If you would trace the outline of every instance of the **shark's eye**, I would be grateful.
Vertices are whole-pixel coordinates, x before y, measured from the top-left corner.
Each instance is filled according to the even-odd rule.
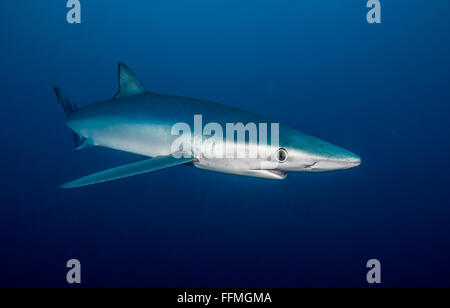
[[[286,150],[287,149],[281,148],[277,151],[276,157],[279,162],[282,163],[286,161],[288,157],[288,154]]]

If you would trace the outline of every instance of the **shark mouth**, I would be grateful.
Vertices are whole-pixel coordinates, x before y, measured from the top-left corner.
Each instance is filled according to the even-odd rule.
[[[269,179],[279,180],[283,180],[287,177],[287,173],[279,170],[273,169],[259,169],[257,170],[249,170],[243,173],[239,173],[239,174],[244,175]]]
[[[287,173],[283,171],[275,169],[271,170],[266,170],[266,172],[270,173],[274,178],[279,179],[285,179],[287,177]]]

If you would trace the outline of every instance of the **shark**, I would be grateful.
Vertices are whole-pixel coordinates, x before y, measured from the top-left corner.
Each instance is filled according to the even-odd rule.
[[[153,93],[147,90],[134,72],[125,63],[119,63],[118,70],[119,90],[113,98],[97,102],[81,107],[73,104],[59,87],[53,87],[58,102],[62,105],[66,118],[66,124],[72,132],[76,150],[80,150],[96,146],[137,154],[146,157],[140,161],[98,172],[60,185],[65,189],[74,188],[116,180],[177,166],[186,165],[221,173],[276,180],[284,180],[290,172],[323,172],[349,169],[361,165],[361,159],[358,155],[338,146],[306,134],[276,122],[276,139],[273,133],[265,140],[276,141],[263,143],[258,140],[246,138],[230,138],[234,153],[243,154],[248,153],[249,148],[258,146],[258,156],[244,155],[222,156],[205,155],[205,151],[215,147],[222,138],[219,134],[214,139],[212,130],[209,135],[187,134],[174,133],[174,127],[179,123],[184,123],[189,127],[195,126],[195,116],[201,115],[203,121],[225,127],[230,123],[275,123],[264,117],[233,107],[204,100],[186,97]],[[179,147],[173,146],[179,143]]]

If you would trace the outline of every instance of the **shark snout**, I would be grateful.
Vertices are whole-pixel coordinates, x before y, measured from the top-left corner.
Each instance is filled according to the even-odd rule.
[[[331,158],[318,160],[318,161],[309,167],[311,171],[319,172],[326,171],[333,171],[349,169],[359,166],[361,163],[361,158],[357,155],[352,153],[352,155],[341,158]]]
[[[353,159],[345,160],[323,160],[318,162],[313,168],[313,170],[320,171],[326,171],[343,170],[353,168],[359,166],[361,163],[361,159],[351,158]]]
[[[359,166],[360,164],[361,166],[362,161],[360,157],[358,155],[354,154],[354,156],[348,159],[347,162],[347,163],[351,164],[355,167]]]

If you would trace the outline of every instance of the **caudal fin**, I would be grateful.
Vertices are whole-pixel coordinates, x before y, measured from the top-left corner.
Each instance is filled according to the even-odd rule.
[[[76,110],[78,109],[77,106],[71,103],[66,96],[59,87],[53,87],[53,89],[56,95],[58,102],[62,105],[66,118],[72,113]],[[91,146],[92,144],[86,139],[80,136],[77,133],[73,132],[73,137],[76,150],[80,150]]]
[[[56,95],[58,101],[62,106],[66,116],[67,117],[78,108],[74,105],[69,101],[67,97],[62,91],[59,87],[53,87],[53,89]]]

